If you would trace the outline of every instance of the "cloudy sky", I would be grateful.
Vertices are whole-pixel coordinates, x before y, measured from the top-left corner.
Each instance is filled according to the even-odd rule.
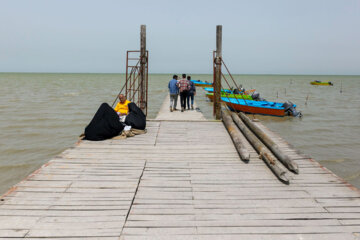
[[[220,1],[202,0],[140,0],[134,1],[104,0],[0,0],[0,72],[82,72],[115,73],[124,72],[126,51],[139,49],[140,25],[147,24],[147,48],[150,52],[149,67],[151,73],[187,72],[192,73],[212,73],[212,53],[216,45],[216,25],[223,25],[223,58],[233,73],[246,74],[341,74],[355,75],[360,73],[360,0],[224,0]]]

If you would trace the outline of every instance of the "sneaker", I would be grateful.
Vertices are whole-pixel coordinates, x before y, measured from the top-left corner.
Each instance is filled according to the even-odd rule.
[[[170,112],[173,112],[173,110],[171,106],[170,108]]]

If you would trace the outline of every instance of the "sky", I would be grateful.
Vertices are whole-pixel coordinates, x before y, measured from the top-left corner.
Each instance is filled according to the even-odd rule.
[[[219,1],[205,0],[139,0],[133,1],[107,0],[0,0],[0,72],[41,72],[124,73],[126,66],[126,51],[140,49],[140,24],[146,24],[147,51],[149,49],[149,73],[212,73],[212,52],[216,47],[216,25],[222,25],[222,39],[223,59],[233,74],[295,74],[360,75],[360,0],[223,0]]]

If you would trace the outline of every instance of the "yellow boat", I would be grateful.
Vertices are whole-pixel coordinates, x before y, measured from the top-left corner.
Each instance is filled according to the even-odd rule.
[[[314,81],[310,82],[311,85],[320,85],[329,86],[333,86],[333,83],[329,81],[329,82]]]

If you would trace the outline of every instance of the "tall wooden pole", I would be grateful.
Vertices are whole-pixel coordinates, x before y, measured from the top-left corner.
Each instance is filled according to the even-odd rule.
[[[215,67],[215,71],[214,92],[214,103],[215,117],[218,121],[221,117],[221,68],[222,48],[222,25],[217,25],[216,38],[216,50]]]
[[[139,89],[140,99],[140,107],[146,115],[147,102],[146,104],[146,67],[145,69],[147,60],[146,55],[146,25],[141,25],[140,40],[140,80],[140,85]]]

